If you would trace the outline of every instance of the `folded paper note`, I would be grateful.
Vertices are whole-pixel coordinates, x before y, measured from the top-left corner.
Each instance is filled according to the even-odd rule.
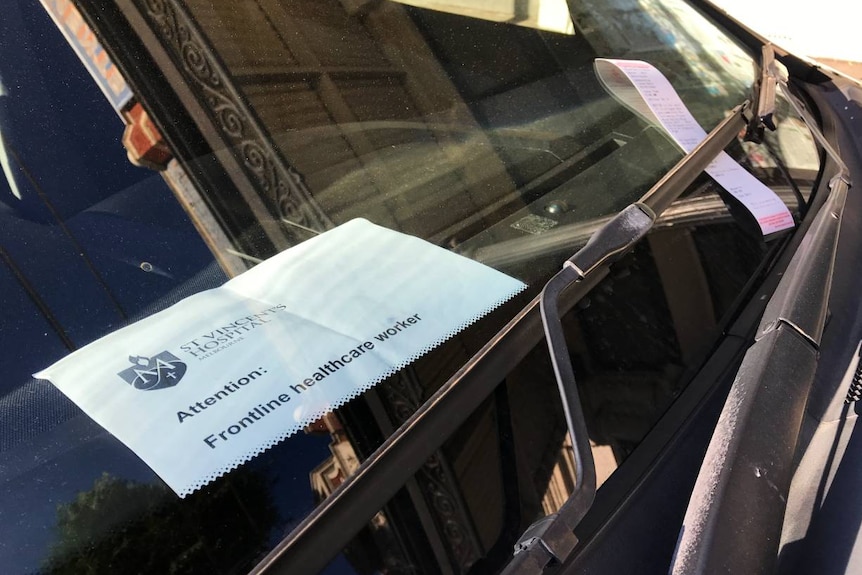
[[[134,451],[180,496],[187,495],[291,435],[425,354],[525,288],[524,284],[493,269],[418,239],[359,220],[354,220],[275,256],[217,288],[196,294],[167,309],[95,341],[35,375],[54,384],[92,418]]]
[[[661,126],[676,143],[686,152],[690,152],[706,137],[706,133],[693,117],[667,79],[652,64],[634,60],[595,59],[596,74],[606,90],[623,104],[648,122]],[[794,226],[793,218],[786,206],[776,194],[736,162],[726,152],[721,152],[706,169],[707,173],[740,202],[756,219],[763,235],[775,233]]]

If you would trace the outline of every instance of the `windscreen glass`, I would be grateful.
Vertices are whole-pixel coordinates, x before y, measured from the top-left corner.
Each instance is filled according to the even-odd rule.
[[[708,131],[749,94],[756,72],[753,60],[729,37],[680,0],[547,1],[166,0],[13,2],[0,19],[0,364],[0,565],[8,573],[245,573],[267,554],[523,307],[603,222],[648,191],[684,154],[666,134],[610,96],[595,75],[595,58],[646,60],[664,74],[701,126]],[[521,294],[365,393],[184,499],[178,497],[132,452],[47,381],[31,375],[94,340],[209,288],[356,217],[424,240],[510,275],[529,287]],[[564,320],[601,484],[611,480],[704,362],[777,253],[782,236],[764,239],[737,203],[704,174],[661,218],[655,229]],[[499,570],[527,525],[559,508],[573,489],[575,465],[548,353],[543,343],[526,350],[487,400],[448,438],[441,438],[427,462],[345,548],[332,550],[331,573],[478,573]],[[726,151],[783,199],[798,221],[819,171],[819,156],[805,127],[788,113],[778,113],[778,130],[761,145],[735,141]]]

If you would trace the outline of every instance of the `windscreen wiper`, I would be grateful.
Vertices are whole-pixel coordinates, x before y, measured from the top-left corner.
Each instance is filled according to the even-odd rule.
[[[578,542],[573,530],[589,509],[595,496],[596,485],[595,468],[570,356],[563,329],[559,302],[564,291],[574,284],[587,280],[590,276],[627,253],[652,229],[658,214],[668,208],[735,136],[739,129],[739,119],[743,118],[747,102],[737,108],[640,200],[626,207],[593,235],[585,246],[563,263],[563,269],[549,280],[540,295],[541,317],[573,447],[576,479],[572,494],[557,512],[538,521],[529,528],[515,547],[515,558],[503,573],[539,573],[547,566],[565,561]]]
[[[543,338],[542,296],[537,296],[519,312],[405,422],[328,497],[314,510],[253,569],[251,573],[315,573],[324,568],[489,396],[504,379]],[[748,124],[747,101],[738,106],[689,153],[637,202],[614,217],[566,265],[562,279],[552,279],[544,292],[546,317],[556,317],[567,312],[607,274],[611,263],[632,248],[649,220],[649,226],[703,171],[706,167]],[[595,472],[573,376],[557,379],[579,467],[575,492],[559,511],[534,528],[528,538],[522,538],[516,554],[507,571],[514,574],[533,564],[540,571],[548,564],[564,559],[578,542],[572,530],[590,507],[595,493]],[[558,354],[559,333],[549,339],[553,356]],[[557,358],[557,365],[571,365],[566,351]]]
[[[548,281],[540,295],[540,313],[555,375],[561,397],[566,421],[573,447],[575,480],[572,494],[557,512],[538,521],[529,528],[515,547],[516,556],[521,555],[521,560],[511,563],[506,573],[521,573],[528,564],[531,572],[539,572],[552,562],[562,562],[578,543],[573,530],[591,506],[596,490],[596,473],[584,417],[578,394],[573,368],[561,320],[560,299],[563,291],[578,282],[585,280],[597,270],[626,253],[649,232],[656,220],[656,213],[646,203],[636,202],[626,207],[594,234],[583,248],[563,263],[563,269]]]
[[[626,252],[650,231],[656,220],[656,212],[661,213],[678,195],[676,185],[664,190],[668,197],[658,199],[653,191],[661,186],[661,182],[638,202],[629,206],[599,230],[581,250],[564,263],[564,267],[546,285],[541,295],[541,313],[555,374],[563,403],[574,451],[574,458],[577,477],[574,492],[558,512],[536,522],[525,532],[515,549],[515,558],[503,572],[507,574],[541,573],[545,567],[564,562],[578,542],[573,530],[589,509],[595,494],[595,470],[569,353],[563,331],[557,302],[563,290],[574,283],[585,280],[597,266]],[[747,122],[746,139],[761,143],[765,129],[776,130],[774,119],[776,91],[780,90],[826,152],[838,164],[839,172],[829,183],[837,202],[842,197],[850,183],[846,166],[797,97],[789,90],[787,70],[776,60],[772,45],[765,44],[762,51],[761,76],[755,90],[755,109]],[[720,129],[721,124],[707,137],[702,146]]]

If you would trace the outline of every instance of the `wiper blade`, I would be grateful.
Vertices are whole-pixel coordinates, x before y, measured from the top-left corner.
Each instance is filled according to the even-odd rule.
[[[775,132],[774,114],[777,91],[782,94],[830,158],[835,161],[839,169],[837,176],[849,185],[849,171],[838,153],[826,139],[817,123],[801,101],[790,89],[787,68],[776,58],[774,47],[770,42],[762,45],[762,53],[760,65],[760,77],[755,85],[754,96],[756,111],[749,121],[745,135],[745,140],[761,144],[765,128]]]
[[[543,331],[538,295],[492,338],[403,424],[348,478],[314,510],[252,570],[252,574],[275,573],[316,573],[325,567],[463,423],[541,340]],[[667,208],[748,123],[746,102],[738,106],[689,153],[639,200],[657,215]],[[605,276],[612,259],[598,254],[595,265],[588,266],[588,273],[561,294],[557,306],[557,314],[566,313]],[[589,508],[595,489],[594,471],[591,484],[578,480],[581,487],[571,498],[584,497],[577,505],[577,513],[565,514],[565,521],[560,522],[552,515],[548,522],[551,529],[542,529],[545,539],[555,530],[570,541],[575,537],[566,535]],[[517,554],[511,565],[522,564],[526,560],[548,563],[556,558],[540,551],[540,544],[522,546],[525,552]],[[575,430],[573,442],[586,440],[586,432]],[[578,397],[567,388],[566,403]],[[584,461],[592,456],[588,448],[580,455]],[[615,256],[625,252],[632,245],[625,245]]]

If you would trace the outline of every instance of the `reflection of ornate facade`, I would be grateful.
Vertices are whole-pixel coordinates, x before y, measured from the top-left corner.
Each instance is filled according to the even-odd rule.
[[[442,145],[481,141],[481,132],[468,129],[475,122],[414,24],[398,5],[353,3],[349,9],[336,0],[309,3],[262,0],[237,6],[196,0],[187,2],[140,2],[140,14],[163,40],[163,46],[202,104],[220,141],[213,147],[233,156],[235,165],[250,185],[244,196],[255,213],[275,244],[282,245],[360,215],[373,218],[376,222],[427,237],[450,237],[498,198],[500,187],[512,188],[490,146]],[[425,178],[406,178],[404,168],[417,162],[427,165]],[[438,207],[442,201],[448,205],[449,219],[423,217],[423,213]],[[361,9],[362,17],[349,17]]]
[[[143,14],[160,35],[185,73],[185,77],[201,96],[200,100],[226,146],[230,149],[244,173],[257,189],[264,193],[263,202],[269,213],[263,218],[283,217],[306,228],[320,230],[328,228],[328,218],[319,211],[298,175],[280,156],[243,96],[238,90],[228,61],[222,63],[201,31],[200,26],[181,4],[176,2],[148,2],[141,6]],[[260,210],[259,200],[253,198],[248,204]]]

